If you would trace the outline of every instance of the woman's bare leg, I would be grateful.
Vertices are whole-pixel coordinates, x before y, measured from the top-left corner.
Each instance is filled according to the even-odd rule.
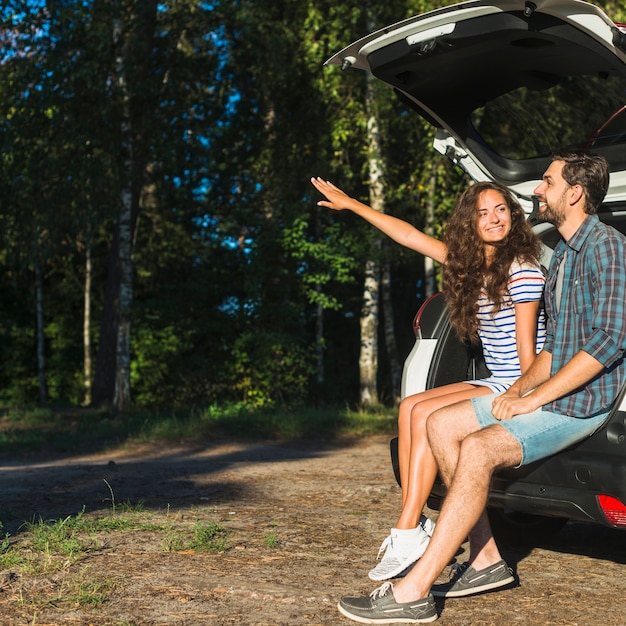
[[[402,402],[399,413],[399,451],[400,473],[402,484],[402,511],[396,525],[397,529],[409,529],[416,528],[437,474],[437,464],[429,446],[426,430],[426,423],[429,416],[438,409],[485,394],[492,393],[488,387],[476,386],[466,383],[456,383],[411,396]],[[410,412],[406,409],[411,406]]]
[[[401,401],[398,414],[398,455],[400,479],[402,494],[402,505],[404,505],[405,495],[405,485],[408,485],[409,481],[408,475],[410,464],[411,436],[411,412],[414,405],[419,402],[419,398],[429,392],[408,396]]]
[[[403,507],[397,526],[392,528],[390,534],[383,542],[379,550],[379,556],[384,551],[384,556],[369,573],[369,577],[378,581],[390,579],[400,574],[421,557],[428,544],[433,528],[432,521],[419,525],[422,510],[434,482],[437,472],[437,464],[429,446],[426,425],[429,415],[438,409],[475,396],[490,393],[489,388],[476,386],[466,383],[456,383],[406,398],[401,404],[398,418],[400,475],[402,483]]]

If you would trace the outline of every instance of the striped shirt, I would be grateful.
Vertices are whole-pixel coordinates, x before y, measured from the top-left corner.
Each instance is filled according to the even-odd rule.
[[[479,324],[478,333],[481,340],[486,364],[492,374],[486,379],[468,381],[469,383],[488,387],[494,392],[504,392],[522,375],[516,340],[515,304],[542,300],[545,278],[540,269],[532,264],[514,262],[511,267],[506,296],[499,311],[493,313],[493,303],[483,290],[478,301],[478,318]],[[536,352],[540,352],[545,340],[545,313],[540,305],[538,317],[536,344]]]
[[[624,352],[626,347],[626,238],[613,228],[602,223],[595,214],[587,217],[577,231],[567,242],[561,241],[556,246],[550,267],[546,289],[546,312],[549,322],[544,349],[552,355],[551,375],[557,372],[580,351],[584,351],[604,365],[605,370],[582,388],[548,404],[543,409],[564,415],[579,417],[590,417],[607,411],[615,399],[625,380]],[[558,267],[566,250],[562,301],[558,314],[556,309],[555,294]]]

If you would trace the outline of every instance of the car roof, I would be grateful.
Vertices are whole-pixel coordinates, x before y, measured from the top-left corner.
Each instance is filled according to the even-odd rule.
[[[377,31],[347,46],[325,63],[366,70],[392,87],[401,99],[440,129],[435,144],[441,152],[447,152],[476,179],[492,179],[507,185],[520,195],[529,195],[547,167],[551,153],[559,147],[586,148],[606,157],[611,167],[610,199],[626,200],[626,27],[613,23],[598,7],[579,0],[501,0],[496,4],[482,0],[472,0],[415,16]]]

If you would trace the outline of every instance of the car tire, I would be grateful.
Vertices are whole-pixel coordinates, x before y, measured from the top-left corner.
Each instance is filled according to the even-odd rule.
[[[561,530],[568,520],[567,519],[529,514],[511,510],[492,507],[488,507],[487,512],[492,530],[497,541],[511,545],[535,545],[541,543]]]

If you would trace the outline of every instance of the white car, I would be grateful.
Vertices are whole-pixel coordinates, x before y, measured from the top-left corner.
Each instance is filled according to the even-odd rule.
[[[554,150],[561,147],[589,148],[609,159],[612,182],[599,218],[626,233],[626,27],[613,23],[598,7],[579,0],[500,0],[496,3],[476,0],[441,8],[385,27],[347,46],[326,62],[347,69],[367,70],[394,89],[403,102],[438,128],[433,146],[465,170],[475,180],[493,180],[505,185],[516,195],[544,242],[545,266],[560,235],[552,225],[535,220],[532,192],[539,183]],[[502,531],[512,529],[517,539],[560,526],[568,519],[594,522],[626,530],[626,402],[623,390],[606,425],[585,442],[543,461],[494,477],[490,500],[490,515]],[[484,366],[480,354],[472,354],[452,334],[441,295],[436,295],[423,305],[415,319],[416,343],[404,366],[403,395],[478,376]],[[435,507],[445,494],[443,484],[436,483],[428,504]]]

